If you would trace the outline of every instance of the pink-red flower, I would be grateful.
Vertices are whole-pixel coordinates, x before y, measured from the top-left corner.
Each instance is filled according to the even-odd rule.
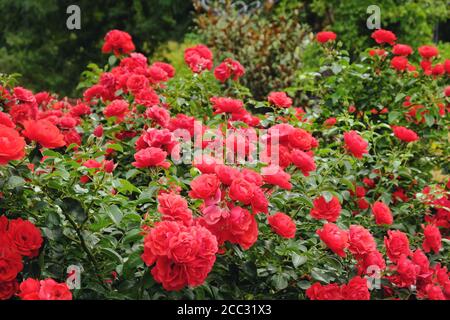
[[[161,167],[166,169],[170,167],[170,163],[166,161],[167,152],[164,151],[160,148],[153,147],[149,147],[141,150],[135,153],[134,157],[136,161],[131,164],[137,168],[156,167]]]
[[[127,54],[135,50],[135,46],[132,40],[131,35],[126,32],[118,30],[112,30],[107,33],[105,37],[105,41],[102,47],[102,52],[105,53],[113,52],[117,56],[124,54]]]
[[[316,40],[321,43],[330,42],[328,41],[333,41],[336,39],[336,35],[334,32],[328,31],[321,31],[323,32],[318,32],[316,36]]]
[[[417,134],[414,131],[409,129],[405,127],[399,126],[393,126],[393,131],[395,136],[399,139],[405,142],[413,142],[419,140],[419,138]]]
[[[385,237],[384,240],[387,256],[388,254],[389,259],[395,263],[399,260],[402,255],[409,256],[411,253],[409,246],[409,242],[408,238],[406,234],[400,231],[396,230],[388,230],[388,237]]]
[[[59,283],[54,280],[50,278],[41,281],[29,278],[20,283],[20,290],[18,296],[23,300],[72,300],[72,294],[68,287],[66,283]]]
[[[388,30],[380,29],[378,29],[372,33],[371,37],[379,44],[387,43],[388,44],[393,45],[397,39],[396,35],[392,32]]]
[[[289,98],[285,92],[271,92],[268,97],[268,100],[271,104],[281,108],[287,108],[291,106],[292,104],[292,100],[290,97]]]
[[[323,228],[316,231],[320,238],[333,252],[342,257],[346,256],[345,250],[348,246],[348,232],[339,228],[338,226],[332,223],[328,223],[323,226]]]
[[[324,196],[320,196],[313,201],[313,207],[310,211],[310,215],[314,218],[319,220],[324,219],[330,222],[335,222],[338,218],[341,212],[341,206],[337,197],[333,196],[330,201],[327,201]]]
[[[215,196],[216,192],[217,192],[220,185],[220,182],[216,174],[202,174],[191,181],[190,188],[191,186],[191,190],[189,193],[190,197],[198,199],[207,199]]]
[[[344,132],[344,136],[345,148],[350,152],[357,158],[362,158],[364,154],[368,153],[367,149],[368,145],[367,141],[366,141],[355,131]]]
[[[396,44],[395,46],[394,44],[392,51],[394,55],[403,56],[407,56],[411,54],[412,54],[413,51],[411,47],[407,45],[401,44]]]
[[[38,142],[42,146],[49,149],[58,148],[66,145],[64,138],[64,136],[58,128],[54,124],[47,120],[30,120],[23,123],[25,130],[21,133],[29,139]]]
[[[213,55],[209,48],[204,45],[200,44],[193,47],[186,49],[184,53],[184,57],[185,61],[188,65],[191,70],[196,73],[200,73],[205,70],[211,70],[213,65]]]
[[[424,240],[422,245],[423,251],[427,253],[431,251],[432,251],[437,254],[441,248],[442,246],[442,240],[441,242],[442,237],[440,231],[435,225],[429,224],[424,227],[423,228]]]
[[[292,219],[292,218],[287,215],[286,214],[281,212],[278,212],[274,214],[269,216],[268,217],[268,222],[274,232],[281,236],[285,238],[295,238],[296,228],[295,222]]]
[[[6,126],[0,124],[0,165],[4,165],[13,160],[18,160],[22,159],[25,155],[25,141],[16,130]]]
[[[393,222],[393,217],[390,209],[387,205],[380,201],[378,201],[373,204],[372,208],[372,212],[375,218],[375,222],[380,225],[380,224],[391,225]]]
[[[438,49],[436,47],[428,45],[423,45],[425,46],[420,46],[418,49],[418,51],[422,58],[426,59],[430,59],[438,55],[439,53]]]

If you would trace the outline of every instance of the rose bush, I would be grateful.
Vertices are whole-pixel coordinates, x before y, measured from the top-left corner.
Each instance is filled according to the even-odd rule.
[[[170,64],[149,61],[135,50],[131,35],[115,29],[106,35],[102,50],[113,53],[104,69],[96,68],[83,83],[87,88],[79,100],[61,99],[48,92],[33,93],[23,87],[0,87],[0,299],[156,299],[165,298],[212,299],[230,298],[339,299],[450,299],[449,261],[450,182],[433,180],[433,170],[448,167],[449,93],[444,88],[449,75],[449,60],[442,60],[434,46],[419,47],[420,62],[410,46],[395,44],[396,36],[387,29],[372,33],[377,47],[367,50],[358,61],[350,62],[346,52],[340,49],[339,36],[329,32],[318,34],[316,44],[323,53],[320,71],[298,74],[296,86],[270,93],[265,101],[256,101],[238,81],[245,76],[245,66],[234,60],[215,61],[213,51],[201,44],[185,50],[184,59],[193,73],[179,76]],[[63,282],[78,276],[80,286],[68,286]],[[293,97],[304,102],[304,106],[293,106]],[[77,266],[76,275],[68,271]]]

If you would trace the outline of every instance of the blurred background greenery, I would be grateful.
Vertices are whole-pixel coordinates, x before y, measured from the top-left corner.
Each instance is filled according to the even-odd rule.
[[[370,38],[371,30],[366,29],[367,7],[376,3],[381,9],[381,27],[396,32],[400,43],[406,43],[416,47],[423,44],[437,43],[443,57],[450,57],[450,12],[448,0],[302,0],[259,0],[235,1],[225,0],[126,0],[122,1],[106,0],[93,1],[55,0],[0,0],[0,73],[21,73],[20,83],[36,91],[47,90],[64,95],[76,96],[80,94],[76,89],[81,74],[88,63],[104,64],[107,60],[101,53],[102,38],[109,29],[120,29],[131,33],[138,51],[154,59],[164,60],[173,64],[179,72],[186,72],[183,61],[183,50],[194,43],[204,43],[211,47],[217,60],[234,56],[248,69],[243,81],[257,97],[265,96],[270,90],[290,87],[298,70],[313,68],[317,63],[312,33],[325,29],[334,31],[353,57],[361,50],[374,44]],[[66,27],[66,8],[74,3],[81,8],[81,30],[70,31]],[[260,9],[254,9],[257,3],[261,4]]]

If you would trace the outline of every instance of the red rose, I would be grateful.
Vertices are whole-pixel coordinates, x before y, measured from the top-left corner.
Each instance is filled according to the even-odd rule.
[[[333,41],[336,39],[336,35],[334,32],[328,31],[321,31],[323,32],[318,32],[316,36],[316,40],[321,43],[324,43],[329,41]]]
[[[396,263],[396,267],[397,276],[395,277],[395,281],[398,286],[407,288],[415,284],[418,274],[421,268],[415,264],[410,260],[408,259],[406,255],[401,255]]]
[[[435,253],[437,254],[441,248],[442,247],[441,238],[442,240],[441,234],[438,228],[434,225],[429,224],[424,227],[423,226],[424,240],[422,246],[423,250],[427,253],[431,251],[431,249]]]
[[[177,222],[171,221],[163,221],[157,223],[154,228],[152,228],[149,234],[145,237],[144,242],[144,255],[147,248],[153,255],[157,255],[162,256],[168,255],[169,249],[169,242],[172,237],[177,235],[180,231],[181,226]]]
[[[243,179],[235,179],[232,183],[229,190],[229,196],[232,200],[237,201],[239,201],[246,205],[250,203],[252,199],[254,193],[255,185]]]
[[[169,246],[168,257],[174,260],[175,263],[188,263],[194,261],[200,249],[200,245],[196,238],[196,234],[188,231],[182,231],[169,239]]]
[[[373,188],[375,187],[375,183],[374,180],[370,179],[371,178],[364,177],[363,179],[363,183],[369,188]]]
[[[16,251],[9,247],[3,246],[5,243],[0,244],[0,282],[13,281],[16,277],[18,273],[22,270],[23,266],[21,257]]]
[[[376,251],[376,243],[373,237],[369,231],[363,227],[358,225],[351,225],[349,229],[349,250],[355,257],[360,258],[369,253]]]
[[[200,73],[206,69],[211,70],[213,65],[213,55],[209,48],[202,44],[186,49],[184,53],[184,58],[186,63],[192,71],[196,73]]]
[[[0,125],[2,125],[11,128],[15,128],[16,126],[14,122],[11,119],[10,115],[6,113],[0,111]]]
[[[391,67],[399,71],[402,71],[407,69],[409,63],[408,59],[402,56],[395,56],[397,57],[393,57],[391,61]]]
[[[170,115],[169,111],[164,108],[160,107],[159,107],[155,105],[149,108],[145,111],[145,116],[148,118],[153,120],[158,124],[163,127],[167,126],[170,120]]]
[[[396,44],[395,46],[394,44],[392,51],[394,55],[403,56],[407,56],[411,54],[412,54],[413,51],[411,47],[407,45],[401,44]]]
[[[296,230],[296,226],[294,221],[287,215],[281,212],[278,212],[274,214],[269,216],[268,217],[268,222],[274,232],[281,236],[285,238],[294,238],[295,236]]]
[[[128,78],[126,83],[127,87],[127,88],[131,93],[135,94],[146,88],[149,84],[149,81],[144,75],[134,74]]]
[[[370,293],[367,284],[367,279],[356,276],[350,280],[348,284],[343,286],[342,289],[342,293],[344,300],[370,300]]]
[[[372,213],[374,214],[376,223],[380,225],[381,224],[391,225],[393,222],[393,217],[391,211],[387,205],[382,202],[378,201],[373,204],[372,209]]]
[[[418,49],[419,54],[425,59],[429,59],[438,55],[439,53],[438,49],[436,47],[427,45],[423,45],[425,46],[420,46]]]
[[[113,52],[117,56],[123,54],[127,54],[135,50],[135,46],[132,41],[132,37],[126,32],[118,30],[111,30],[106,34],[105,39],[104,37],[105,42],[102,47],[102,52],[105,53]]]
[[[447,74],[450,74],[450,59],[446,59],[444,62],[444,68]]]
[[[214,171],[222,184],[229,185],[231,185],[232,181],[239,178],[241,174],[238,169],[224,165],[220,164],[216,166]]]
[[[23,135],[31,140],[38,142],[42,146],[49,149],[58,148],[64,146],[66,143],[64,139],[64,136],[58,128],[48,120],[39,120],[35,121],[33,120],[23,122],[23,124],[25,129],[22,133]]]
[[[311,134],[305,130],[298,128],[296,128],[290,132],[288,137],[290,146],[293,148],[297,148],[302,150],[305,151],[309,151],[312,147],[313,142],[313,138]]]
[[[391,261],[395,263],[403,255],[409,256],[411,253],[409,246],[409,241],[406,235],[402,232],[397,230],[393,231],[394,230],[388,230],[388,238],[384,237],[384,241],[386,248],[386,252]]]
[[[270,166],[262,168],[261,170],[261,174],[263,178],[263,179],[266,183],[276,185],[283,189],[290,190],[291,190],[292,186],[290,182],[289,182],[291,177],[288,173],[284,172],[280,167],[274,165],[270,165]]]
[[[394,135],[399,139],[405,142],[411,142],[419,140],[419,138],[417,134],[413,131],[405,127],[399,126],[394,126],[393,129]]]
[[[233,243],[239,244],[243,249],[247,250],[256,242],[258,234],[258,226],[256,220],[252,214],[247,210],[240,207],[234,207],[231,211],[228,219],[230,235],[228,240]]]
[[[337,284],[329,284],[324,286],[317,282],[316,282],[306,290],[306,294],[309,299],[312,300],[342,300],[343,298],[341,290],[341,287]]]
[[[0,124],[0,165],[4,165],[13,160],[18,160],[22,159],[25,155],[25,141],[16,130],[13,129],[4,125]]]
[[[344,140],[346,149],[352,153],[356,158],[362,158],[363,154],[367,154],[369,152],[367,151],[368,143],[355,131],[344,132]]]
[[[375,250],[366,254],[363,256],[358,257],[358,274],[366,274],[370,276],[377,270],[373,267],[378,267],[380,271],[381,270],[384,270],[386,267],[385,261],[382,255],[379,251]]]
[[[20,283],[20,284],[18,296],[19,296],[21,300],[40,300],[39,296],[40,284],[39,280],[29,278]]]
[[[340,214],[341,210],[341,206],[337,197],[333,196],[331,200],[327,202],[324,196],[320,196],[313,201],[313,207],[310,211],[310,215],[314,218],[319,220],[324,219],[330,222],[335,222],[338,218]]]
[[[241,113],[244,111],[243,106],[243,102],[240,100],[230,98],[222,97],[212,97],[210,100],[213,105],[214,112],[215,114],[226,113]]]
[[[184,198],[179,195],[172,193],[163,193],[158,196],[158,204],[159,202],[158,211],[163,215],[163,220],[173,221],[177,221],[187,226],[191,225],[193,220],[192,211],[188,207],[188,203]]]
[[[222,82],[224,82],[231,77],[231,70],[226,63],[222,62],[219,66],[216,67],[214,71],[214,75],[216,79]]]
[[[444,95],[447,97],[449,97],[450,95],[450,86],[446,86],[448,87],[445,87],[444,91]]]
[[[369,202],[364,198],[359,198],[357,201],[359,209],[364,210],[368,209],[370,206]]]
[[[288,97],[286,93],[284,92],[271,92],[268,97],[268,101],[273,105],[278,106],[276,107],[286,108],[290,107],[292,104],[292,99]]]
[[[418,249],[416,249],[413,253],[412,257],[412,261],[417,265],[420,267],[420,273],[423,274],[428,273],[428,272],[430,268],[430,263],[427,257],[422,250]]]
[[[434,75],[443,75],[445,72],[444,65],[442,64],[437,64],[433,66],[431,70],[431,74]]]
[[[103,111],[104,114],[106,118],[115,117],[118,123],[122,122],[125,117],[129,112],[129,105],[126,101],[122,100],[114,100],[108,105],[106,107]]]
[[[166,161],[167,152],[163,151],[162,149],[153,147],[149,147],[141,150],[135,153],[134,157],[136,161],[131,164],[137,168],[156,167],[161,167],[166,169],[170,167],[170,163]]]
[[[339,229],[339,227],[332,223],[328,223],[323,226],[323,228],[316,231],[320,238],[333,252],[342,257],[346,257],[346,253],[344,251],[348,246],[348,232],[344,230]]]
[[[396,35],[392,32],[387,30],[381,29],[377,29],[379,30],[374,31],[371,36],[378,44],[389,43],[387,44],[393,45],[397,39]]]
[[[431,285],[426,287],[426,293],[429,299],[432,300],[447,300],[445,295],[444,294],[444,293],[440,286],[436,285]]]
[[[220,182],[218,178],[215,174],[203,174],[193,179],[190,185],[191,189],[189,196],[196,199],[207,199],[215,196],[218,189],[220,185]]]
[[[146,88],[142,90],[135,94],[135,103],[147,107],[151,107],[159,104],[160,100],[158,94],[151,88]]]
[[[235,81],[245,73],[245,69],[244,68],[238,61],[228,58],[226,58],[219,66],[218,65],[214,71],[214,75],[216,79],[222,82],[224,82],[230,78],[231,77],[233,77],[234,82]]]
[[[324,125],[328,127],[331,127],[335,125],[337,121],[337,119],[333,117],[329,118],[324,121]]]
[[[301,170],[304,176],[309,176],[309,172],[314,171],[316,170],[316,166],[314,160],[314,158],[307,153],[297,149],[294,149],[291,154],[291,159],[295,166]]]
[[[40,285],[39,296],[40,300],[72,300],[72,294],[69,289],[66,283],[58,283],[52,279],[40,280]]]
[[[96,127],[93,132],[94,136],[97,136],[95,137],[99,138],[103,136],[104,129],[103,131],[103,127],[104,126],[100,125]]]
[[[258,173],[250,169],[244,168],[241,173],[243,179],[257,186],[261,186],[264,184],[262,176]]]
[[[8,231],[8,236],[17,252],[23,256],[31,257],[36,257],[41,246],[43,241],[42,237],[41,232],[36,226],[29,221],[20,219],[11,220],[9,224]]]
[[[157,258],[155,267],[151,271],[152,274],[155,280],[156,281],[162,284],[164,289],[168,291],[177,291],[182,289],[187,283],[187,279],[184,265],[180,264],[176,264],[170,259],[164,256]]]
[[[260,188],[255,188],[252,199],[251,200],[251,206],[254,214],[255,213],[263,213],[267,214],[268,210],[269,202],[264,193]]]
[[[6,300],[11,298],[16,293],[18,289],[18,285],[17,280],[11,280],[13,281],[0,282],[0,300]]]

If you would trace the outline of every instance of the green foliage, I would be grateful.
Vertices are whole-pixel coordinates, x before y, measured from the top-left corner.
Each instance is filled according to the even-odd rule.
[[[377,1],[363,0],[352,0],[348,1],[330,0],[313,0],[307,9],[307,14],[310,21],[318,29],[330,29],[336,33],[350,51],[358,54],[359,48],[365,48],[371,43],[370,34],[373,30],[369,30],[366,26],[366,21],[370,14],[366,12],[368,6],[376,4],[381,10],[381,28],[391,30],[398,35],[398,42],[408,44],[415,47],[432,42],[435,29],[439,22],[447,21],[450,17],[450,12],[447,0],[416,0],[412,1],[404,0],[400,1],[388,0]]]
[[[263,8],[251,13],[238,13],[227,7],[220,14],[206,13],[198,15],[196,19],[199,35],[203,37],[206,43],[214,52],[218,60],[231,57],[239,61],[246,69],[246,75],[241,79],[241,83],[248,87],[256,99],[262,99],[271,91],[293,85],[295,71],[302,67],[302,53],[306,44],[311,40],[308,26],[301,22],[303,4],[299,4],[280,7]]]

